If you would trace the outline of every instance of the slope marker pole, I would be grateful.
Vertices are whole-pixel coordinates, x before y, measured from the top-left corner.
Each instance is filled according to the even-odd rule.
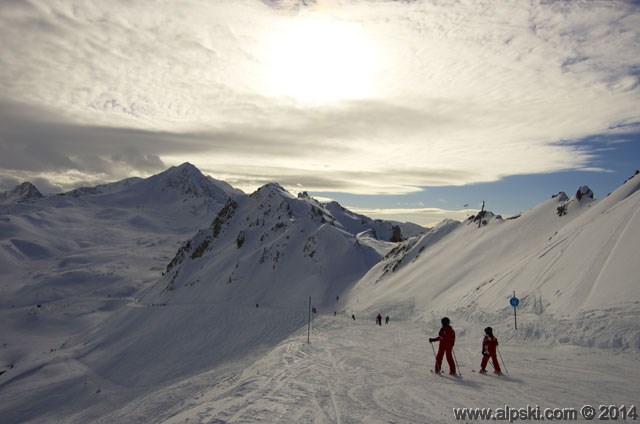
[[[311,296],[309,296],[308,313],[308,338],[307,343],[310,344],[310,332],[311,314]]]

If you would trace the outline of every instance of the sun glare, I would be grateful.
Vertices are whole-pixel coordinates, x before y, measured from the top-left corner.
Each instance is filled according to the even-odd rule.
[[[299,18],[284,27],[271,41],[267,57],[266,78],[267,90],[270,95],[291,97],[303,102],[328,102],[369,97],[372,93],[376,67],[373,47],[359,26],[351,23],[326,19]]]

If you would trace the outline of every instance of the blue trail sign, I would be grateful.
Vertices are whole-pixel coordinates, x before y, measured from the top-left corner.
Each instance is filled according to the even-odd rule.
[[[518,298],[516,296],[514,291],[512,296],[509,301],[510,305],[513,307],[514,311],[514,325],[516,331],[517,329],[517,315],[516,308],[519,304],[520,302]]]

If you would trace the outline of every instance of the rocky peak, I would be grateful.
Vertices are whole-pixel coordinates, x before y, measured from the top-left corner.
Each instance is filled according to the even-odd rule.
[[[20,184],[13,189],[9,191],[0,194],[0,202],[6,203],[21,202],[44,197],[36,187],[32,183],[28,182],[23,182],[25,183]]]

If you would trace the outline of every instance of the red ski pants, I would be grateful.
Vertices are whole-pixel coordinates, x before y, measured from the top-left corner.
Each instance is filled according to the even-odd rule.
[[[456,373],[456,368],[455,363],[452,352],[453,350],[453,346],[446,346],[440,343],[437,355],[436,354],[435,372],[440,372],[443,359],[446,353],[446,356],[450,371],[450,373]]]
[[[488,355],[483,355],[483,357],[481,363],[481,369],[486,369],[487,363],[488,365],[489,358],[491,358],[493,366],[496,372],[501,372],[501,370],[497,357],[496,353],[494,352],[495,353],[491,353]]]

